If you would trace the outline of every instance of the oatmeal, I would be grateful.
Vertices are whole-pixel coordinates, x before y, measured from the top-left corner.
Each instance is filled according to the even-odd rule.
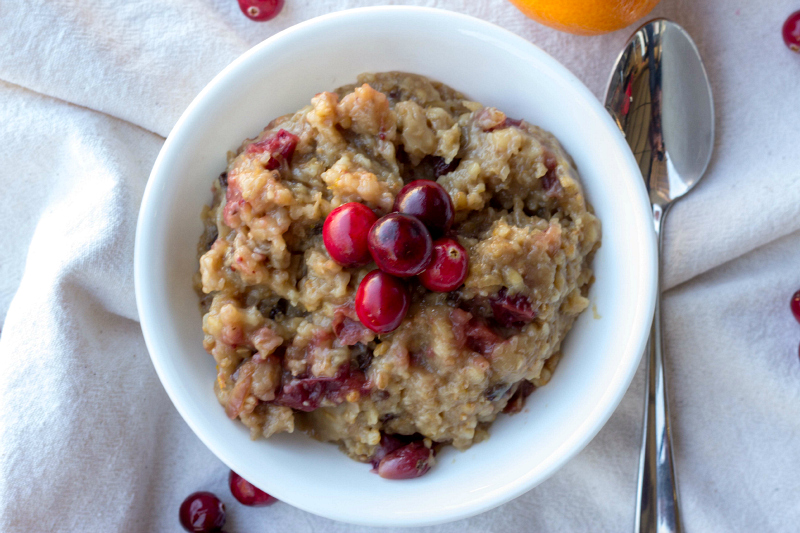
[[[303,110],[273,120],[257,138],[245,141],[213,186],[214,201],[202,214],[207,228],[200,241],[196,286],[202,297],[204,346],[217,362],[216,395],[229,416],[246,424],[254,438],[302,429],[316,438],[337,443],[355,460],[372,462],[384,477],[416,477],[429,469],[435,448],[448,443],[462,450],[487,437],[487,426],[502,412],[519,412],[528,393],[547,383],[559,360],[561,343],[577,316],[588,307],[587,293],[592,280],[591,260],[600,243],[600,224],[584,196],[574,165],[551,133],[466,99],[453,89],[420,76],[394,73],[362,74],[356,84],[316,95]]]

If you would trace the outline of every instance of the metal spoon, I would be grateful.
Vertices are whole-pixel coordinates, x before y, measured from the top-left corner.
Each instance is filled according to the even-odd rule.
[[[714,140],[714,115],[712,93],[705,70],[696,47],[690,36],[678,24],[662,19],[657,19],[646,24],[633,35],[618,59],[611,76],[604,103],[626,137],[641,170],[650,197],[660,256],[661,250],[663,221],[672,203],[690,190],[704,174],[711,156]],[[682,531],[677,485],[673,463],[672,443],[662,347],[659,289],[653,323],[647,349],[648,361],[643,437],[640,459],[635,531],[639,533],[677,533]]]

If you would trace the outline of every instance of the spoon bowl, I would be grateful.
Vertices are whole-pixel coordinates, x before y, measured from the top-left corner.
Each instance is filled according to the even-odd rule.
[[[714,111],[712,94],[707,75],[696,46],[686,31],[671,21],[660,19],[648,23],[638,30],[630,40],[618,59],[610,80],[605,99],[606,107],[625,135],[642,172],[651,200],[662,207],[682,196],[698,183],[707,168],[713,150],[714,134]]]

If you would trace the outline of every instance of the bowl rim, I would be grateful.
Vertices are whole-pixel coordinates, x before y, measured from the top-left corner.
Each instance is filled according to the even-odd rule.
[[[621,132],[596,96],[568,69],[542,49],[518,35],[493,23],[465,14],[437,8],[413,6],[373,6],[338,11],[310,19],[285,29],[259,43],[238,57],[213,78],[193,100],[170,131],[157,157],[145,188],[137,222],[134,251],[134,271],[135,293],[140,324],[150,357],[160,381],[176,409],[198,438],[228,467],[233,468],[238,461],[235,453],[216,445],[199,423],[189,416],[187,404],[163,364],[153,332],[157,326],[148,320],[150,302],[146,293],[147,264],[142,250],[150,235],[148,218],[156,208],[159,186],[166,178],[162,167],[167,156],[180,141],[181,132],[216,87],[233,72],[243,67],[262,50],[286,38],[309,31],[318,25],[364,15],[388,15],[399,13],[439,17],[480,26],[482,30],[502,40],[516,53],[532,56],[549,67],[564,81],[574,88],[605,124],[609,134],[622,152],[625,161],[620,164],[627,167],[631,174],[640,178],[638,193],[642,201],[633,213],[650,227],[650,205],[640,171]],[[440,524],[480,514],[520,496],[548,478],[582,450],[596,435],[615,411],[629,387],[639,365],[649,334],[656,303],[658,284],[657,242],[654,232],[646,232],[643,253],[637,259],[646,291],[638,296],[636,305],[646,311],[636,317],[630,329],[639,334],[632,337],[637,348],[621,360],[600,401],[577,431],[543,462],[544,468],[531,469],[503,487],[465,505],[455,506],[402,517],[393,517],[391,522],[374,518],[362,519],[344,510],[322,513],[301,501],[285,501],[291,505],[305,511],[339,521],[366,526],[419,526]]]

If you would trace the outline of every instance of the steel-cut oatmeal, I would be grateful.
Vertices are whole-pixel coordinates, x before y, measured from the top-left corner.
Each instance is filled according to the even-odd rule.
[[[455,90],[421,76],[392,72],[360,75],[357,84],[318,94],[300,111],[273,120],[255,139],[246,140],[236,153],[230,153],[227,171],[213,183],[214,202],[205,209],[196,287],[202,296],[204,346],[217,362],[216,394],[228,416],[249,426],[253,438],[302,429],[318,439],[335,442],[353,459],[373,463],[384,477],[414,477],[428,470],[438,445],[450,444],[462,450],[487,437],[487,428],[500,413],[520,411],[526,395],[549,380],[561,355],[559,346],[578,315],[587,308],[592,258],[600,243],[600,224],[585,198],[573,162],[549,132],[468,99]],[[423,287],[419,277],[392,278],[408,295],[407,313],[390,333],[378,333],[361,322],[354,297],[361,280],[377,268],[372,260],[364,266],[344,266],[334,260],[323,242],[323,224],[331,211],[346,203],[363,203],[379,218],[391,212],[401,187],[416,180],[435,180],[452,199],[452,224],[445,234],[466,251],[469,265],[462,285],[449,292],[434,292]]]

